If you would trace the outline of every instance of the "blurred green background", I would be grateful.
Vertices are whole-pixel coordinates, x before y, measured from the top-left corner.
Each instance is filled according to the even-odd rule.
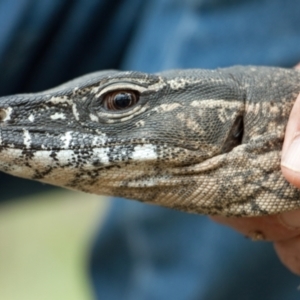
[[[107,205],[107,198],[62,190],[51,190],[40,193],[18,199],[1,204],[0,209],[0,299],[9,300],[41,300],[58,300],[62,299],[83,300],[94,299],[88,278],[87,265],[92,238],[97,227],[103,218]]]

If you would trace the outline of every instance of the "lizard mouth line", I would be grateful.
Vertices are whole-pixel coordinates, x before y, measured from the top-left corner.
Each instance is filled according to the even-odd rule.
[[[56,151],[79,150],[77,151],[84,150],[100,149],[113,148],[126,148],[126,144],[122,142],[115,143],[113,142],[109,143],[105,143],[101,145],[85,146],[80,145],[76,146],[73,145],[68,147],[59,147],[53,146],[55,147],[47,146],[34,146],[26,147],[24,144],[20,145],[12,142],[10,143],[5,143],[5,146],[0,140],[0,152],[4,150],[8,150],[12,149],[28,151],[28,152],[33,151],[31,152],[40,151]],[[184,150],[189,151],[198,152],[198,149],[192,149],[185,147],[181,147],[180,145],[176,145],[169,143],[163,143],[157,142],[153,143],[141,142],[131,142],[129,141],[127,145],[133,148],[137,146],[143,147],[144,146],[150,146],[160,148],[158,147],[163,147],[165,152],[169,149],[176,150]]]
[[[7,149],[17,149],[27,151],[39,151],[46,150],[44,151],[79,150],[88,150],[98,148],[115,148],[117,149],[134,147],[139,146],[151,145],[162,152],[169,151],[173,149],[198,153],[199,156],[203,151],[203,145],[200,145],[193,141],[179,140],[175,138],[164,140],[161,138],[137,138],[119,139],[112,137],[97,135],[97,133],[90,133],[82,132],[73,137],[72,135],[73,131],[67,131],[59,135],[56,133],[38,129],[34,131],[21,129],[13,133],[15,135],[6,136],[5,132],[6,131],[0,128],[0,151]],[[88,141],[85,144],[84,141]]]

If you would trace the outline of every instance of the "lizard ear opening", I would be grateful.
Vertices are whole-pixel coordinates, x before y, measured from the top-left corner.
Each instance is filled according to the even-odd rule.
[[[243,135],[244,129],[244,125],[243,118],[242,116],[238,116],[235,120],[231,129],[225,142],[222,147],[221,152],[224,153],[230,152],[233,148],[241,144],[242,142]]]

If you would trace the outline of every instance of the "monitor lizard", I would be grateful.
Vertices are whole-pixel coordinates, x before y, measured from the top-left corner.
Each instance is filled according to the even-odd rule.
[[[256,216],[273,214],[300,207],[300,191],[289,184],[283,177],[280,170],[280,157],[286,124],[293,104],[300,90],[300,71],[272,67],[237,66],[214,70],[191,69],[187,70],[173,70],[154,74],[109,70],[88,74],[49,90],[37,93],[0,97],[0,170],[14,175],[85,192],[134,199],[194,213],[231,216]]]

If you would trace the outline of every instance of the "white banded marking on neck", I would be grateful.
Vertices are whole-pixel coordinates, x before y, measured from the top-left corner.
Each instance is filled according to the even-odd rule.
[[[155,160],[158,158],[157,151],[157,147],[154,145],[148,144],[144,144],[146,145],[138,145],[134,147],[131,158],[134,160],[132,161],[144,161]]]

